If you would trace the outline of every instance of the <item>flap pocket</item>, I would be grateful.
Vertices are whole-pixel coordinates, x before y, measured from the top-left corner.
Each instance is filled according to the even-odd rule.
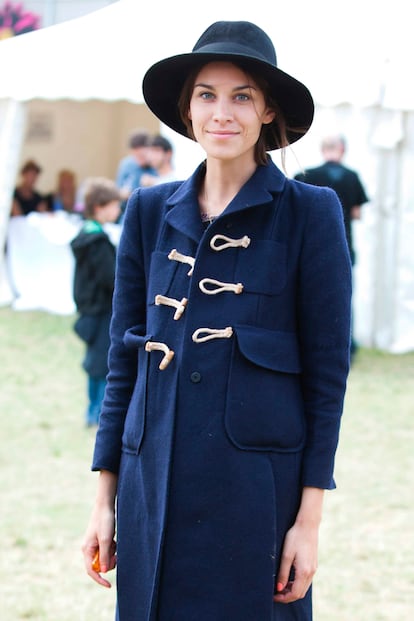
[[[268,330],[247,325],[239,326],[235,325],[234,329],[236,336],[233,345],[233,354],[229,377],[225,419],[226,430],[230,439],[239,449],[286,452],[298,451],[303,447],[305,438],[305,424],[303,399],[301,382],[299,349],[295,334]]]
[[[298,342],[295,334],[290,332],[275,331],[245,325],[235,326],[234,328],[240,351],[246,358],[256,364],[272,370],[290,373],[299,373],[301,370]]]

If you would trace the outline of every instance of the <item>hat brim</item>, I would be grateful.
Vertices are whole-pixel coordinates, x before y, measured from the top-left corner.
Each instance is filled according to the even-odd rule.
[[[185,137],[189,137],[186,127],[180,117],[178,109],[178,101],[186,79],[194,69],[200,68],[208,62],[221,61],[234,62],[243,67],[250,73],[262,76],[268,82],[271,94],[281,110],[285,118],[287,129],[287,138],[290,145],[302,137],[308,130],[312,123],[314,114],[314,104],[311,94],[305,85],[280,69],[264,61],[240,54],[222,53],[218,52],[198,53],[192,53],[177,55],[160,61],[149,68],[144,77],[142,86],[144,99],[151,111],[166,125]],[[272,150],[279,148],[271,134],[268,134],[266,148]]]

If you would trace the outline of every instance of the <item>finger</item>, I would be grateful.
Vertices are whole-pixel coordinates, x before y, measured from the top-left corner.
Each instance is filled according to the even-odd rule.
[[[111,583],[98,572],[94,571],[95,570],[91,570],[87,572],[93,580],[102,586],[106,588],[111,588]]]
[[[275,602],[284,603],[290,603],[297,600],[302,599],[306,594],[311,584],[311,578],[307,578],[304,576],[300,577],[296,575],[294,580],[288,582],[285,588],[281,591],[276,592],[273,598]]]
[[[291,602],[295,601],[304,597],[307,591],[309,586],[309,582],[302,577],[296,576],[294,580],[291,584],[291,587],[289,593],[287,593],[286,600],[287,602]]]
[[[88,575],[96,582],[101,585],[107,588],[111,588],[111,583],[101,575],[102,570],[100,562],[99,550],[97,550],[94,556],[89,563],[89,559],[85,562]]]
[[[282,556],[278,574],[276,582],[276,592],[281,594],[286,587],[289,581],[289,578],[293,564],[294,558],[290,554],[283,553]]]
[[[109,554],[109,560],[108,571],[114,569],[116,566],[117,559],[116,552],[116,542],[113,540],[111,543]]]
[[[84,561],[85,567],[87,571],[91,568],[93,563],[96,562],[96,558],[98,554],[99,547],[97,542],[92,542],[88,543],[85,541],[82,546],[82,550]]]
[[[310,568],[305,571],[296,571],[295,577],[294,584],[292,588],[292,594],[299,598],[303,598],[306,594],[311,585],[312,581],[315,571]]]
[[[116,543],[114,540],[110,540],[109,545],[102,541],[100,542],[99,551],[99,560],[100,570],[103,574],[113,569],[116,565]]]
[[[85,567],[88,574],[94,581],[103,586],[107,588],[111,588],[111,583],[100,575],[99,570],[100,572],[99,551],[97,546],[84,546],[83,551]]]
[[[111,552],[112,540],[105,538],[99,538],[99,548],[98,546],[99,553],[99,572],[105,573],[109,570]]]
[[[292,581],[288,581],[284,588],[282,589],[277,590],[277,591],[274,595],[273,599],[275,602],[282,603],[288,603],[293,600],[291,598],[291,592],[293,583]]]

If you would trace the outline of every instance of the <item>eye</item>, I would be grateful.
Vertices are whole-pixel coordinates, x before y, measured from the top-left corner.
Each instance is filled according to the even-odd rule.
[[[251,99],[249,94],[244,93],[240,93],[236,95],[235,98],[237,101],[244,102],[248,101]]]
[[[199,97],[203,100],[210,100],[214,98],[214,96],[212,92],[207,91],[203,91],[199,93]]]

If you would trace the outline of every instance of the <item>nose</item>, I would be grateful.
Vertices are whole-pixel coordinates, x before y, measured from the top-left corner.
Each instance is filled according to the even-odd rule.
[[[213,118],[216,121],[223,123],[233,118],[230,102],[225,98],[218,98],[215,103]]]

